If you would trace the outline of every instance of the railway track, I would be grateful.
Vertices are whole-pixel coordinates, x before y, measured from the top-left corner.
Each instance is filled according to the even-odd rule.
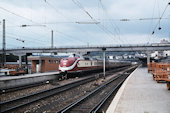
[[[44,81],[42,82],[41,82],[33,84],[20,86],[6,89],[0,89],[0,94],[3,94],[12,92],[25,89],[30,88],[31,88],[43,85],[47,83],[47,82],[50,83],[54,81]],[[123,67],[114,69],[114,71],[112,70],[113,71],[109,71],[106,73],[110,73],[119,71],[128,67],[127,65],[127,67]]]
[[[43,82],[37,83],[28,85],[20,86],[12,88],[4,89],[2,89],[0,90],[0,94],[3,94],[12,92],[25,89],[28,88],[30,88],[40,86],[46,84],[47,81],[45,81]]]
[[[128,76],[130,74],[124,74],[124,76],[120,75],[115,77],[109,81],[102,85],[97,88],[91,92],[87,95],[86,95],[80,99],[74,102],[62,109],[63,110],[58,111],[58,113],[96,113],[106,101],[113,93],[114,92],[118,89]]]
[[[96,80],[96,77],[94,76],[90,76],[92,77],[89,77],[85,79],[77,81],[73,83],[71,83],[61,86],[55,87],[51,89],[47,90],[44,90],[33,94],[25,95],[27,96],[22,96],[22,97],[11,100],[10,100],[0,103],[1,109],[1,113],[4,113],[12,111],[25,106],[30,104],[39,100],[45,99],[46,98],[57,94],[63,92],[67,90],[78,86],[89,82],[92,81]],[[125,69],[126,68],[121,68],[121,69]],[[120,69],[117,70],[118,72]]]
[[[39,100],[46,98],[51,96],[62,92],[72,88],[78,86],[82,84],[84,84],[91,81],[95,80],[95,77],[90,77],[73,83],[67,84],[63,86],[59,86],[48,90],[42,91],[32,94],[26,96],[22,96],[22,97],[7,101],[0,103],[1,109],[1,113],[5,113],[6,111],[6,113],[13,110],[24,106],[32,103]]]

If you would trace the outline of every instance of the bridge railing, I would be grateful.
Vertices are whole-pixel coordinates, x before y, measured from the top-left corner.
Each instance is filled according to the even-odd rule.
[[[15,50],[22,49],[22,50],[26,49],[24,50],[29,49],[33,50],[40,49],[59,49],[57,48],[61,49],[64,48],[62,49],[67,48],[74,48],[72,49],[77,48],[103,48],[103,47],[107,48],[116,47],[114,48],[123,47],[121,48],[126,47],[147,47],[152,46],[150,47],[159,46],[170,46],[170,43],[154,43],[150,44],[130,44],[116,45],[110,45],[112,44],[108,45],[86,45],[72,46],[57,46],[52,48],[50,47],[28,47],[22,48],[16,47],[18,48],[8,48],[5,50]]]

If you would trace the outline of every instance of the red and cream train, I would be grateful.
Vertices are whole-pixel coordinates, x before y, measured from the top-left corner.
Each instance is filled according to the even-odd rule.
[[[62,73],[67,74],[72,73],[76,73],[93,71],[102,70],[103,68],[103,61],[101,60],[95,59],[88,57],[75,54],[70,55],[68,58],[65,58],[61,59],[59,67],[59,71]],[[130,63],[124,62],[112,62],[114,61],[110,62],[106,61],[106,69],[112,68],[116,68],[130,65]]]

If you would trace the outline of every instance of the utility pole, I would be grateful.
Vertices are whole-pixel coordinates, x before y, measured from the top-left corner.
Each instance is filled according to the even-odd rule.
[[[51,32],[51,49],[53,49],[53,29]]]
[[[2,51],[3,51],[2,56],[2,67],[4,68],[6,65],[6,48],[5,35],[5,19],[3,19],[3,27],[2,25],[3,29],[2,27],[3,31],[3,35],[2,33],[3,41],[3,42]]]
[[[169,43],[170,41],[170,31],[169,33]]]
[[[42,65],[42,53],[39,53],[40,58],[39,59],[39,71],[41,74],[42,71],[42,67],[41,69]]]
[[[106,48],[102,48],[103,52],[103,75],[105,80],[105,69],[106,65],[105,67],[106,64],[105,63],[106,59],[105,54]]]
[[[53,49],[53,29],[51,32],[51,49]],[[51,56],[53,56],[54,55],[51,51]]]
[[[150,56],[151,52],[149,51],[147,51],[147,67],[150,62]]]

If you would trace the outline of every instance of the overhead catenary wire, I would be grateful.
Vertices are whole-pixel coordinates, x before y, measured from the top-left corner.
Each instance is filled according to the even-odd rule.
[[[21,18],[31,22],[32,23],[33,23],[39,26],[46,26],[44,25],[43,25],[34,21],[30,19],[15,13],[9,10],[2,7],[0,7],[0,9],[1,9],[9,13]],[[22,27],[22,25],[20,26],[15,26],[18,27]],[[27,26],[29,25],[25,25],[23,26]]]
[[[45,0],[43,1],[55,10],[57,14],[59,14],[67,20],[70,20],[70,17],[67,17],[62,13],[54,6],[49,2],[47,1],[49,0]],[[74,19],[76,18],[71,17]]]
[[[52,29],[49,27],[45,25],[43,25],[40,23],[34,21],[28,18],[15,13],[5,8],[1,7],[0,8],[1,9],[9,13],[21,18],[31,22],[37,25],[41,26],[45,26],[45,28],[49,29],[51,32]],[[57,30],[53,29],[54,32],[55,31],[59,33],[64,35],[65,33],[61,32]],[[81,42],[83,42],[82,40]],[[85,41],[84,43],[86,43]],[[66,34],[66,35],[67,35],[68,34]]]
[[[69,20],[68,22],[60,22],[60,23],[76,23],[77,24],[82,23],[78,21],[72,21],[70,22],[70,17],[65,16],[63,13],[60,12],[57,8],[53,6],[50,2],[47,1],[47,0],[44,0],[45,3],[47,4],[56,11],[57,14],[59,14],[64,17],[65,19]],[[63,35],[63,36],[72,37],[72,38],[76,38],[70,35],[69,35],[60,31],[55,31]],[[79,39],[77,39],[75,40],[73,39],[74,41],[77,41],[82,43],[87,43]],[[76,18],[71,17],[73,19],[76,20]],[[53,24],[53,23],[46,23],[46,24]],[[85,22],[85,23],[88,23],[88,22]],[[54,24],[57,24],[57,23],[54,23]],[[91,23],[89,23],[90,25]],[[58,22],[59,23],[59,22]],[[80,30],[80,29],[79,29]],[[67,38],[68,39],[68,38]]]
[[[66,37],[68,37],[67,39],[71,40],[71,41],[77,41],[82,43],[82,40],[76,39],[76,40],[73,39],[75,37],[71,36],[71,35],[64,33],[60,31],[54,31]],[[84,41],[83,43],[85,43]],[[69,38],[70,37],[70,38]]]
[[[11,35],[7,34],[7,38],[11,38],[22,42],[30,42],[34,43],[38,44],[36,43],[45,44],[43,43],[41,42],[43,41],[33,40],[35,41],[27,39],[24,40],[19,37],[20,36]]]
[[[18,38],[19,37],[23,37],[28,38],[26,40],[31,38],[33,37],[30,37],[24,36],[20,34],[16,34],[8,32],[7,31],[7,35],[14,36]],[[44,37],[46,35],[41,35],[36,33],[36,32],[28,30],[28,32],[32,33],[33,34],[38,35],[42,37]],[[47,44],[47,41],[37,39],[33,38],[34,41],[41,42],[46,42]],[[20,26],[18,24],[16,27],[20,28]],[[19,31],[16,29],[14,29],[18,32],[20,32],[20,29]],[[0,32],[2,32],[1,30]],[[48,36],[46,36],[46,37],[47,37]]]
[[[170,1],[166,6],[158,21],[152,32],[152,36],[154,34],[157,27],[159,25],[162,18],[166,10],[170,4]],[[158,29],[160,30],[162,28],[159,27]]]
[[[93,21],[91,18],[91,17],[95,19],[96,21],[102,23],[99,21],[103,21],[104,20],[105,22],[120,21],[124,22],[129,21],[143,21],[147,20],[145,21],[150,20],[154,21],[152,20],[158,20],[161,18],[136,18],[136,20],[132,18],[119,19],[115,20],[115,19],[110,20],[112,19],[107,19],[103,20],[105,19],[102,19],[98,18],[100,19],[95,18],[95,16],[90,12],[87,12],[91,15],[90,19]],[[52,28],[52,26],[48,25],[48,21],[47,23],[47,27],[51,29],[52,29],[56,29],[57,31],[57,27],[53,26],[55,27]],[[51,4],[57,9],[53,3],[54,2],[52,2],[49,0],[47,1]],[[104,27],[108,27],[108,31],[109,29],[112,33],[114,32],[112,29],[112,32],[109,25],[109,27],[104,25]],[[27,16],[24,16],[32,21],[29,22],[34,21],[36,20],[31,20],[33,19]],[[107,32],[108,35],[109,33],[109,38],[111,36],[109,32],[105,29],[106,33]],[[20,15],[23,16],[22,14],[12,10],[11,11],[15,12]],[[61,34],[64,33],[68,34],[72,35],[71,34],[63,31]],[[69,38],[71,36],[62,35]],[[60,10],[58,11],[62,12],[64,11]],[[38,24],[41,24],[39,25],[43,24],[43,22]],[[164,19],[162,16],[161,20]],[[34,35],[33,37],[31,33],[32,38],[34,38]],[[1,6],[5,8],[7,7]],[[14,17],[14,21],[16,21],[15,19]],[[54,24],[58,24],[56,23],[54,22]],[[100,26],[102,25],[98,25],[96,26]],[[70,38],[71,40],[74,38]],[[115,31],[119,32],[118,30]],[[75,21],[72,22],[75,23]],[[36,23],[32,24],[35,25],[35,24]],[[66,13],[61,13],[64,14]],[[169,18],[164,18],[167,19]],[[18,22],[14,23],[15,24]],[[82,40],[84,39],[79,39]],[[88,9],[86,10],[88,11]],[[66,14],[65,16],[67,16]],[[39,22],[38,20],[37,22]],[[45,21],[44,23],[46,23]],[[103,29],[105,28],[101,28]],[[83,30],[85,30],[84,28]],[[48,31],[47,29],[46,31]],[[61,29],[60,31],[62,31]],[[103,31],[105,30],[103,30],[101,30]],[[39,37],[41,37],[40,35]]]
[[[39,42],[43,42],[47,43],[49,41],[45,41],[41,39],[40,40],[36,38],[37,39],[30,37],[29,37],[22,35],[19,33],[20,34],[16,34],[10,33],[8,31],[8,34],[15,36],[23,37],[29,39],[31,38],[35,41]],[[5,26],[10,28],[11,27],[17,27],[18,28],[25,27],[29,26],[27,27],[33,27],[31,26],[36,27],[41,27],[41,26],[45,28],[47,26],[41,25],[43,24],[37,25],[35,24],[31,25],[21,24],[23,25],[9,26]],[[33,30],[27,30],[28,33],[29,31],[32,35],[36,36],[35,35],[42,37],[48,37],[50,36],[47,36],[47,32],[46,35],[44,35],[38,33]],[[16,30],[14,31],[20,32],[21,31],[20,28],[19,31],[18,30],[19,29],[15,29]],[[12,21],[11,23],[8,19],[7,21],[12,24]],[[43,33],[45,33],[44,31]]]
[[[101,23],[101,21],[110,22],[108,23],[115,21],[120,21],[124,22],[129,21],[146,21],[144,20],[148,21],[159,20],[160,18],[135,18],[137,19],[129,18],[125,18],[123,19],[97,19],[96,18],[97,22],[95,22],[87,20],[73,21],[59,21],[53,22],[39,23],[41,25],[31,24],[25,24],[19,25],[5,26],[8,27],[46,27],[48,25],[53,25],[62,23],[63,24],[76,24],[74,23],[81,24],[97,24]],[[161,18],[162,21],[164,19],[166,20],[170,20],[170,18]],[[119,29],[117,25],[115,23],[113,24],[117,27],[115,28],[118,29]],[[120,30],[116,31],[118,32]]]
[[[40,25],[33,24],[31,25],[25,25],[27,24],[12,26],[6,26],[9,27],[22,27],[23,25],[30,26],[36,26],[34,27],[38,26],[42,27],[41,26],[45,27],[46,25],[50,25],[51,24],[52,25],[61,23],[64,24],[76,24],[74,23],[83,24],[97,24],[101,23],[101,21],[109,22],[118,21],[126,22],[129,21],[144,21],[159,20],[160,18],[161,17],[156,17],[154,18],[131,18],[117,19],[105,18],[107,19],[97,19],[96,18],[97,22],[95,22],[88,20],[81,20],[77,21],[79,20],[75,21],[60,21],[52,22],[40,23]],[[163,19],[166,20],[170,20],[170,18],[161,18],[162,21]]]
[[[116,33],[119,38],[120,41],[124,42],[124,40],[121,40],[120,35],[120,30],[118,26],[112,21],[110,21],[111,26],[113,27]],[[103,10],[108,18],[110,18],[110,17],[107,12],[101,0],[99,0],[99,2]],[[126,42],[127,42],[127,41],[126,40]]]
[[[152,38],[153,37],[150,33],[153,25],[153,20],[155,19],[151,19],[150,25],[148,26],[150,26],[148,30],[148,43],[149,45],[150,41]],[[155,17],[154,16],[155,9],[156,3],[157,0],[154,0],[154,4],[151,18]],[[159,18],[158,17],[158,19],[159,19]]]
[[[21,36],[11,33],[7,32],[6,34],[8,39],[9,38],[16,40],[23,40],[21,37],[25,37],[26,36]],[[30,39],[31,37],[26,38],[28,39],[24,39],[24,43],[25,42],[30,42],[38,44],[37,43],[43,44],[48,42],[46,41],[36,39],[32,40]],[[2,32],[1,30],[0,32]],[[45,43],[42,43],[43,42]]]
[[[75,4],[82,10],[93,20],[95,19],[88,13],[89,12],[85,10],[83,6],[82,6],[80,2],[73,0],[72,0],[74,4]]]
[[[46,0],[44,0],[44,2],[54,9],[56,12],[57,13],[64,17],[65,19],[70,20],[70,18],[69,18],[64,15],[59,11],[50,3]],[[68,37],[72,37],[72,36],[67,34],[60,31],[54,31],[61,34],[64,36]],[[85,43],[81,40],[79,39],[74,40],[74,39],[72,40],[77,41],[83,43],[81,42]],[[75,22],[64,22],[67,23],[77,23]],[[50,23],[45,23],[48,24],[52,24]],[[69,39],[70,41],[70,38],[66,38]]]
[[[31,22],[39,25],[40,24],[36,22],[31,20],[31,19],[28,18],[15,13],[7,9],[0,6],[0,10],[1,9],[7,12],[19,17]]]
[[[66,38],[68,38],[66,39],[72,42],[74,42],[72,41],[77,42],[86,43],[82,41],[83,40],[77,39],[75,40],[75,37],[72,36],[66,33],[60,32],[62,31],[54,30],[52,31],[58,33]],[[53,27],[52,29],[54,29]],[[64,40],[64,42],[65,42],[65,41]]]
[[[120,21],[124,22],[129,21],[147,21],[154,20],[158,20],[161,18],[159,17],[152,18],[154,17],[150,18],[146,18],[148,17],[144,18],[122,18],[118,19],[120,18],[117,19],[102,19],[104,20],[107,22],[114,21]],[[162,17],[161,19],[165,19],[166,20],[170,19],[170,18],[166,17],[168,18],[164,18]],[[100,20],[103,20],[101,19],[99,19],[99,21],[100,23]]]
[[[70,21],[70,17],[65,17],[67,16],[63,15],[64,14],[59,11],[58,10],[58,9],[54,7],[51,3],[46,0],[44,0],[44,2],[54,9],[56,13],[60,14],[61,16],[65,18],[65,19]],[[57,30],[52,29],[55,31],[53,32],[56,32],[66,37],[72,37],[73,39],[71,40],[77,41],[83,43],[81,42],[86,43],[79,39],[74,40],[74,37],[72,36]],[[75,22],[62,22],[65,23],[77,23]],[[48,24],[53,24],[51,23],[45,23]],[[69,39],[70,41],[70,38],[66,38]],[[74,19],[75,19],[75,18],[74,17]],[[55,24],[56,24],[56,23],[55,22]]]
[[[47,43],[50,41],[46,41],[44,40],[31,37],[19,34],[9,33],[10,32],[6,33],[9,34],[13,36],[20,37],[28,38],[25,40],[29,39],[33,39],[34,41]],[[39,36],[42,37],[50,37],[46,34],[42,35],[37,33],[33,31],[28,30],[28,34],[29,32],[35,37]],[[18,33],[20,30],[19,31],[16,29],[15,29]]]
[[[73,0],[72,0],[74,4],[78,6],[81,10],[87,14],[91,19],[92,20],[95,22],[99,22],[93,17],[92,16],[89,12],[85,10],[83,6],[82,7],[81,3],[76,0],[77,1]],[[103,31],[112,39],[113,39],[112,37],[112,35],[115,36],[113,35],[115,34],[111,34],[113,33],[107,29],[107,28],[100,24],[94,24],[96,25]],[[116,41],[118,40],[116,40],[114,39]],[[110,35],[111,35],[111,36],[110,37]]]

